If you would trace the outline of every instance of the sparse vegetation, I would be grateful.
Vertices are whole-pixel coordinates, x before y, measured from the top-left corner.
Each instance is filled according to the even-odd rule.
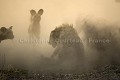
[[[2,71],[1,69],[0,74],[0,80],[119,80],[120,78],[120,65],[105,65],[107,66],[102,67],[104,66],[98,66],[94,67],[94,69],[92,71],[80,73],[72,73],[56,72],[46,72],[32,73],[32,72],[28,74],[28,72],[29,71],[20,69],[12,70],[4,70]]]

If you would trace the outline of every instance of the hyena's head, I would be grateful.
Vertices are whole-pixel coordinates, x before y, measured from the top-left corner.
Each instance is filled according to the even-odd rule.
[[[37,12],[37,14],[35,10],[30,10],[31,17],[31,21],[34,23],[39,23],[41,19],[41,16],[43,13],[44,12],[43,9],[41,9]]]
[[[12,29],[12,26],[8,28],[2,27],[1,26],[0,33],[0,42],[3,40],[9,39],[13,39],[14,37]]]

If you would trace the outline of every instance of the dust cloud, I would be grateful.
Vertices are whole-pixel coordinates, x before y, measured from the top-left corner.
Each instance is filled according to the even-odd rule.
[[[109,22],[114,22],[119,23],[120,19],[119,14],[120,14],[119,7],[120,9],[120,4],[115,2],[114,0],[102,0],[98,1],[94,0],[63,0],[65,1],[59,0],[8,0],[0,0],[0,24],[1,28],[2,26],[6,27],[13,26],[13,30],[15,38],[12,40],[7,40],[3,41],[0,45],[0,48],[1,54],[6,54],[6,66],[10,64],[12,65],[16,65],[20,67],[33,68],[38,65],[40,64],[41,66],[43,63],[45,61],[41,61],[42,63],[40,63],[41,58],[41,56],[50,57],[52,54],[54,50],[54,48],[48,44],[50,33],[55,27],[64,23],[72,24],[75,26],[79,25],[80,24],[76,24],[76,20],[80,21],[81,20],[87,16],[89,15],[93,18],[94,16],[103,19],[111,21]],[[41,31],[40,38],[41,42],[33,41],[35,42],[30,42],[29,40],[28,33],[28,29],[30,22],[30,10],[32,9],[36,10],[36,13],[39,9],[43,9],[44,11],[43,15],[41,17],[41,22],[40,20],[41,27]],[[78,27],[77,27],[77,28],[81,29]],[[82,36],[84,35],[79,35]]]

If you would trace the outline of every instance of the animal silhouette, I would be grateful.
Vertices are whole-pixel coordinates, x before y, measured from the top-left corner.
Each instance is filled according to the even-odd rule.
[[[35,38],[39,39],[40,37],[40,24],[41,16],[43,13],[43,9],[40,9],[37,14],[35,10],[30,10],[31,17],[30,20],[30,25],[28,31],[30,39],[31,38]]]
[[[14,37],[12,29],[12,26],[8,28],[8,29],[4,27],[1,27],[0,32],[0,42],[7,39],[13,39]]]
[[[84,59],[83,61],[84,57],[84,47],[82,42],[81,41],[81,40],[76,31],[73,27],[73,25],[65,24],[62,25],[57,28],[56,28],[51,32],[49,42],[50,45],[55,48],[54,52],[52,56],[53,60],[55,58],[57,60],[61,67],[65,66],[64,67],[65,70],[65,68],[68,69],[78,69],[80,66],[81,64],[83,67]]]

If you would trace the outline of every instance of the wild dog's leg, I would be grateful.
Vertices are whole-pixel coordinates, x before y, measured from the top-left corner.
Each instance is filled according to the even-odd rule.
[[[33,38],[34,37],[32,33],[29,34],[29,39],[32,40]]]
[[[34,33],[35,37],[38,39],[40,39],[40,28],[38,28]]]
[[[39,35],[35,35],[36,38],[39,39],[40,39],[40,36]]]
[[[29,38],[30,40],[34,37],[33,32],[31,26],[29,26],[28,32],[29,34]]]

